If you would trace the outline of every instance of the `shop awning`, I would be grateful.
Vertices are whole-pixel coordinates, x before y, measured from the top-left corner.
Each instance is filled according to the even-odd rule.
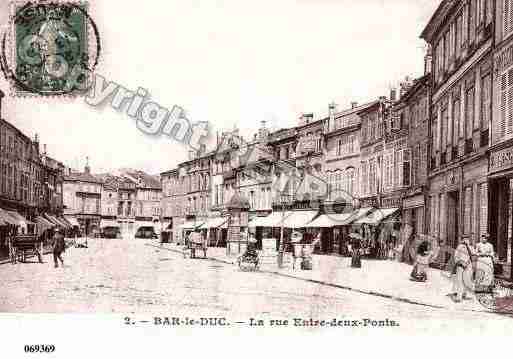
[[[304,227],[308,228],[328,228],[346,225],[348,224],[353,216],[356,212],[343,213],[323,214],[316,219],[309,223]]]
[[[110,227],[119,227],[120,225],[114,220],[110,220],[102,219],[100,223],[101,228]]]
[[[44,231],[49,229],[55,227],[55,225],[43,217],[39,216],[37,217],[36,218],[36,222],[40,233],[44,232]]]
[[[142,227],[154,227],[155,229],[160,228],[160,222],[144,221],[136,221],[134,225],[134,226],[136,229]]]
[[[15,222],[16,225],[25,226],[28,224],[33,224],[33,222],[29,221],[18,213],[19,212],[13,211],[4,210],[7,214],[11,216],[11,217],[16,223]]]
[[[227,224],[228,218],[226,217],[216,217],[212,218],[209,218],[203,225],[198,228],[202,229],[221,228],[227,228]]]
[[[52,223],[57,226],[62,227],[62,223],[61,223],[53,216],[46,213],[44,215],[46,219],[50,221]]]
[[[366,224],[370,225],[375,226],[379,225],[382,221],[399,211],[399,208],[388,208],[384,209],[376,209],[369,214],[354,222],[357,225]]]
[[[284,212],[284,213],[280,211],[281,212],[274,212],[269,215],[265,217],[258,217],[251,221],[248,225],[250,227],[280,227],[281,225],[282,220],[285,219],[293,213],[294,212],[288,211]]]
[[[13,220],[15,219],[7,213],[8,212],[0,208],[0,224],[4,225],[7,224],[13,225],[17,225],[17,221]]]
[[[79,227],[79,224],[76,218],[71,216],[65,216],[65,219],[73,226]]]
[[[283,226],[286,228],[303,228],[314,219],[317,215],[319,211],[293,211],[291,215],[286,218],[283,222]]]
[[[58,219],[62,222],[67,225],[68,228],[72,228],[73,226],[70,222],[63,217],[61,216],[59,216]]]
[[[192,221],[188,221],[186,222],[180,226],[179,225],[179,229],[185,230],[187,229],[191,229],[191,230],[199,227],[203,225],[205,223],[202,221],[196,221],[198,222]]]
[[[65,228],[69,228],[69,227],[68,223],[62,220],[57,216],[54,216],[55,220],[59,223],[61,227]]]

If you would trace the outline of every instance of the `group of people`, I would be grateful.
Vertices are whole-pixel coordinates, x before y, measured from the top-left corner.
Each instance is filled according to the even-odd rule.
[[[472,293],[475,291],[490,291],[494,283],[494,269],[495,255],[493,246],[489,241],[489,234],[483,234],[478,242],[474,247],[470,242],[470,235],[465,235],[461,237],[460,242],[454,252],[451,271],[453,282],[453,289],[451,295],[455,302],[460,302],[464,299],[472,299]],[[418,247],[413,269],[410,276],[412,280],[420,282],[427,282],[427,270],[429,266],[438,256],[440,248],[434,242],[434,245],[427,242],[422,242]]]

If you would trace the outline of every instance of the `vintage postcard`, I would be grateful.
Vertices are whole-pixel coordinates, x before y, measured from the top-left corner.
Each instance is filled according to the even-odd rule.
[[[410,339],[423,335],[510,335],[513,327],[513,0],[294,0],[272,1],[200,0],[191,1],[7,0],[0,3],[0,329],[10,357],[72,357],[106,353],[106,336],[129,351],[143,348],[136,333],[153,333],[151,339],[205,343],[219,335],[234,341],[241,332],[252,337],[294,332],[302,343],[321,333],[326,341],[350,335],[368,335],[379,340],[391,334]],[[95,344],[79,354],[76,346],[85,341]]]

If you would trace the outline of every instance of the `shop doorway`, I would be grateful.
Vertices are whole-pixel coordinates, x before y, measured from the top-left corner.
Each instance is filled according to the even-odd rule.
[[[447,192],[447,238],[446,245],[450,247],[455,249],[457,247],[459,235],[460,201],[460,196],[458,191]],[[447,261],[450,258],[446,258]]]
[[[490,243],[492,243],[500,263],[503,264],[503,276],[507,278],[513,278],[513,274],[511,270],[511,266],[513,253],[511,246],[512,246],[513,209],[512,201],[513,203],[513,179],[507,178],[503,178],[490,182],[489,186],[490,190],[489,195],[489,221]]]

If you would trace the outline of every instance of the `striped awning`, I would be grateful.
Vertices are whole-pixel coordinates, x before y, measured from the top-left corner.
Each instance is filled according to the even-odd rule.
[[[13,211],[3,210],[8,213],[7,214],[11,216],[11,217],[16,223],[15,222],[16,225],[25,226],[28,224],[33,224],[33,222],[29,221],[18,213],[19,212]]]
[[[79,227],[79,224],[76,218],[71,216],[65,216],[64,218],[73,226]]]
[[[56,226],[55,225],[43,217],[39,216],[37,217],[36,218],[36,223],[39,230],[38,232],[40,233],[44,232],[44,231],[52,228]]]
[[[399,212],[399,208],[387,208],[385,209],[377,209],[372,212],[366,216],[354,222],[354,224],[358,225],[365,224],[373,226],[377,226],[381,223],[386,219],[395,214]]]
[[[216,217],[212,218],[209,218],[203,225],[198,228],[202,229],[219,228],[227,228],[227,224],[228,218],[226,217]]]
[[[257,217],[252,220],[248,225],[250,227],[279,227],[281,226],[281,222],[287,218],[289,216],[294,212],[288,211],[284,212],[274,212],[269,215],[265,217]]]
[[[17,225],[17,223],[7,212],[1,208],[0,209],[0,225]]]

